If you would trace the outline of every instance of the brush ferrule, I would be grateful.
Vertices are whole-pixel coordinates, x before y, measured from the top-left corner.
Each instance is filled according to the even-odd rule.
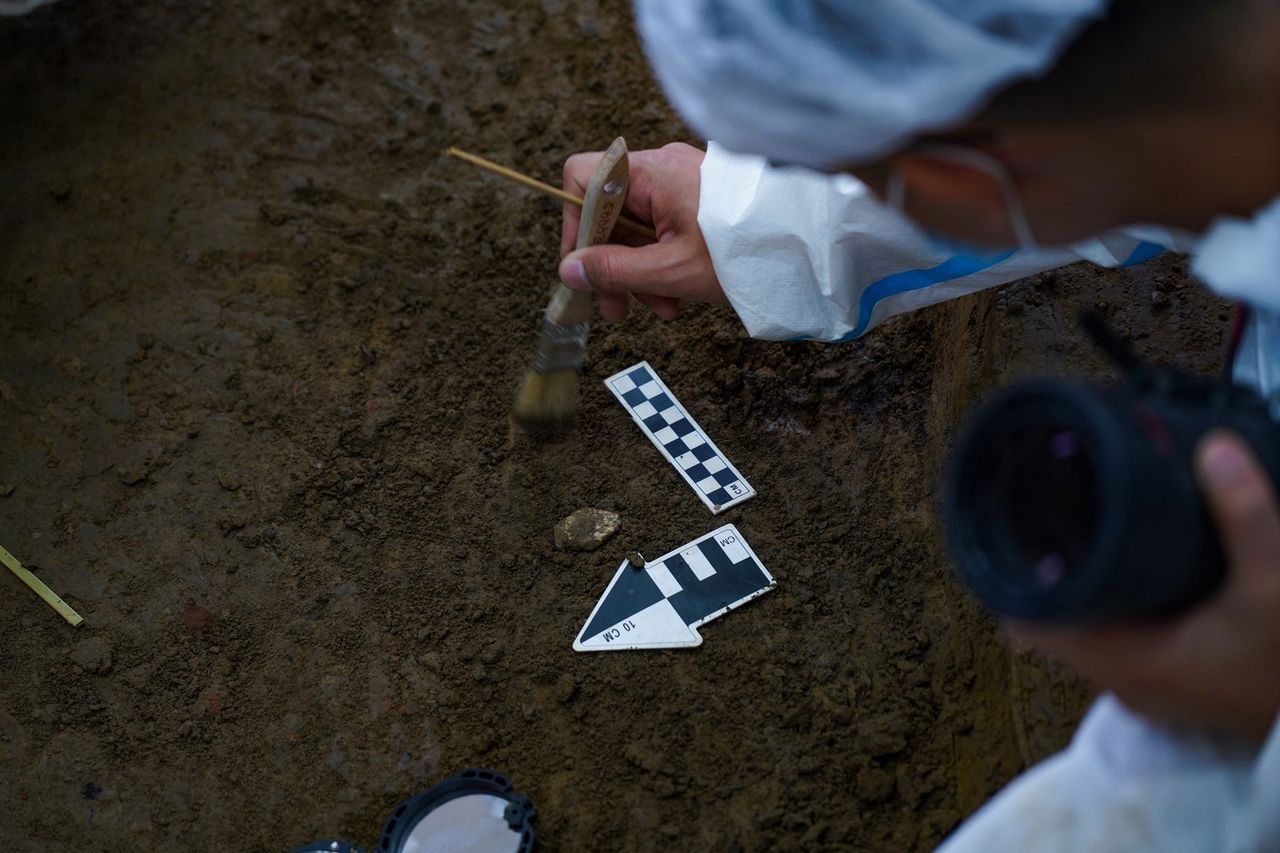
[[[533,366],[536,371],[542,373],[561,370],[579,370],[583,362],[590,326],[589,322],[561,325],[544,318],[538,347]]]

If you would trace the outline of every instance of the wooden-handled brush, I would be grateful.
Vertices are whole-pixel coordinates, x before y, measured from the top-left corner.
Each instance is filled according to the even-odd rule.
[[[543,316],[538,348],[533,365],[517,397],[512,416],[516,423],[532,433],[553,435],[564,431],[571,425],[578,406],[579,392],[579,373],[585,352],[592,312],[591,293],[575,291],[558,282]],[[584,197],[576,244],[577,249],[606,242],[621,212],[630,182],[626,142],[620,136],[610,145],[589,181]]]

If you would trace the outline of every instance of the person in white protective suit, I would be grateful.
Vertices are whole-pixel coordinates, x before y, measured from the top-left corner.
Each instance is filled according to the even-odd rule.
[[[578,211],[566,205],[561,277],[571,288],[594,291],[605,319],[622,320],[632,295],[666,320],[677,316],[680,299],[730,303],[752,336],[776,339],[850,340],[899,313],[1082,259],[1109,266],[1139,263],[1169,248],[1192,252],[1194,273],[1213,290],[1247,305],[1248,317],[1234,366],[1236,379],[1280,401],[1280,2],[1242,0],[635,0],[638,25],[654,70],[672,101],[694,128],[714,141],[705,152],[680,143],[633,154],[629,211],[655,224],[659,240],[572,250]],[[1275,492],[1246,445],[1230,433],[1216,433],[1197,448],[1196,471],[1228,555],[1228,581],[1210,600],[1171,622],[1069,629],[1010,625],[1010,631],[1105,689],[1066,751],[1025,773],[950,836],[946,851],[1055,850],[1280,850],[1280,513]],[[565,164],[565,186],[580,192],[600,155],[577,154]]]

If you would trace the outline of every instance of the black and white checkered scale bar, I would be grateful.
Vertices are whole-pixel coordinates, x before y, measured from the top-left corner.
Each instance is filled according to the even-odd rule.
[[[659,450],[684,478],[714,514],[755,496],[755,491],[699,426],[645,360],[606,379],[605,384]]]

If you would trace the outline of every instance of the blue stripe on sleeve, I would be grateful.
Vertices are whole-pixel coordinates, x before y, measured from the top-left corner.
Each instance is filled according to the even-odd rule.
[[[867,287],[860,296],[858,323],[852,331],[839,340],[846,341],[860,336],[869,325],[874,309],[882,300],[901,293],[922,289],[944,282],[965,277],[987,269],[1010,258],[1018,250],[1013,249],[988,255],[963,254],[951,257],[937,266],[929,269],[905,271],[888,276]]]
[[[848,342],[860,336],[867,330],[876,306],[883,300],[895,295],[924,288],[977,273],[996,265],[1011,257],[1017,249],[987,255],[961,254],[952,257],[935,267],[927,269],[905,271],[893,274],[873,283],[864,290],[860,297],[858,322],[853,330],[839,338],[834,342]],[[1141,241],[1121,265],[1126,267],[1144,263],[1165,252],[1165,247],[1149,241]],[[791,339],[796,341],[813,340],[808,335]]]
[[[1126,260],[1122,262],[1121,267],[1127,267],[1141,264],[1158,256],[1164,252],[1165,248],[1158,244],[1147,241],[1141,241]]]

